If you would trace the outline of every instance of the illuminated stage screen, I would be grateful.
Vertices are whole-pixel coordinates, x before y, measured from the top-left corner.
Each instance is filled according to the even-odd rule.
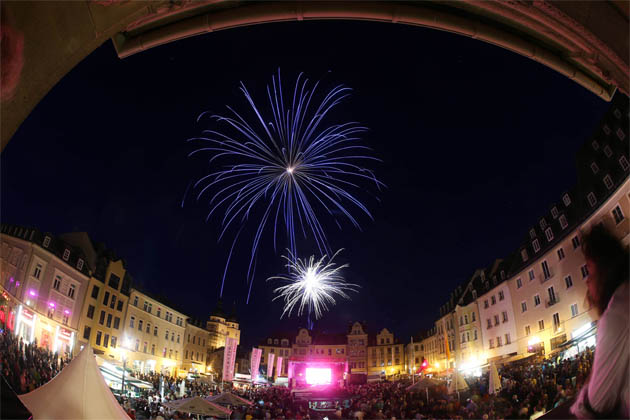
[[[312,385],[316,385],[331,384],[332,380],[331,368],[306,368],[306,383]]]

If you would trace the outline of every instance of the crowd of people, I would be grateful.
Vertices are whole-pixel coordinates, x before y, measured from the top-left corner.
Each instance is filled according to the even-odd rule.
[[[70,360],[43,347],[39,347],[36,341],[29,343],[24,342],[22,338],[18,338],[4,325],[0,325],[0,371],[7,382],[17,394],[21,394],[29,392],[50,381]]]

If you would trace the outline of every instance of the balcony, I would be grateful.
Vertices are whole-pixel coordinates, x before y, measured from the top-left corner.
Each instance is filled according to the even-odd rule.
[[[556,296],[552,299],[550,299],[546,301],[546,308],[548,308],[558,303],[560,299],[558,298],[560,297]]]

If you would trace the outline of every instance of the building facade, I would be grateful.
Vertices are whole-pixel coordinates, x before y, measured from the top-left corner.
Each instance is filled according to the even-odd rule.
[[[185,330],[185,338],[182,365],[182,369],[192,373],[206,372],[206,360],[210,334],[204,327],[203,322],[189,318],[186,323]]]
[[[395,340],[394,334],[390,332],[387,328],[383,328],[370,342],[367,350],[368,356],[368,375],[371,377],[379,376],[384,377],[399,375],[405,373],[405,358],[404,351],[405,345]]]
[[[347,337],[347,348],[350,373],[355,374],[362,374],[367,375],[368,371],[367,349],[368,341],[368,335],[364,324],[360,322],[355,322],[350,325],[350,328]]]
[[[35,342],[40,346],[63,355],[73,355],[77,350],[76,344],[82,305],[89,285],[90,274],[82,250],[73,246],[49,233],[43,233],[35,229],[3,224],[0,235],[1,251],[0,283],[2,287],[2,292],[8,302],[0,316],[17,335],[27,342]]]
[[[219,300],[215,308],[207,321],[206,328],[209,332],[209,347],[208,351],[212,351],[225,346],[227,336],[228,337],[236,338],[238,344],[240,344],[240,327],[237,321],[235,313],[229,316],[224,313],[222,300]]]
[[[182,368],[185,332],[187,316],[166,305],[162,302],[146,293],[132,288],[124,325],[124,338],[121,357],[126,357],[127,361],[131,368],[142,373],[155,372],[173,376],[178,375],[178,369]]]

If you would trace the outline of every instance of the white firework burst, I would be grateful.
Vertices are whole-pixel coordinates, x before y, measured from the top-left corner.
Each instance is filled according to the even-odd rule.
[[[350,296],[345,292],[357,292],[360,286],[346,282],[339,272],[344,268],[349,267],[348,263],[337,267],[333,260],[342,250],[337,251],[326,263],[327,254],[316,261],[314,255],[307,259],[299,259],[288,250],[289,256],[282,256],[286,259],[289,275],[271,277],[267,281],[275,279],[289,283],[275,289],[274,293],[278,294],[273,300],[284,298],[284,308],[281,318],[286,315],[290,316],[297,307],[297,316],[301,315],[306,307],[309,313],[314,315],[316,319],[321,318],[323,312],[336,303],[335,295],[350,300]]]

